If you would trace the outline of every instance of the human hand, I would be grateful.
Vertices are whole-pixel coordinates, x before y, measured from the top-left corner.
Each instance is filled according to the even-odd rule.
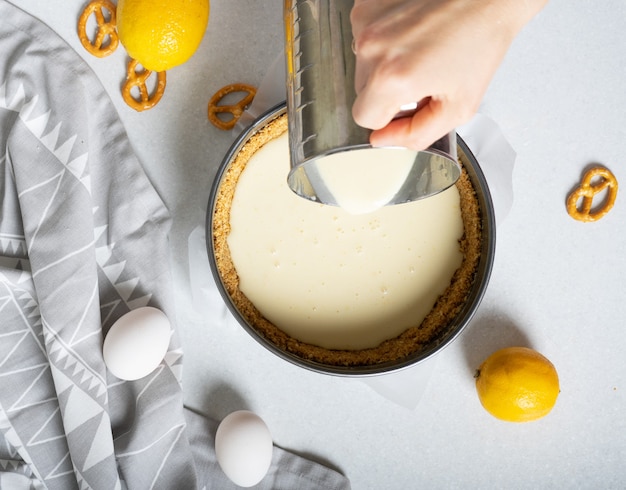
[[[475,114],[491,80],[517,33],[543,6],[548,0],[355,0],[351,15],[356,60],[355,85],[357,96],[353,108],[353,116],[357,124],[372,129],[371,142],[374,146],[396,145],[422,150],[457,126],[466,122]],[[420,101],[419,109],[410,117],[394,119],[401,106]]]

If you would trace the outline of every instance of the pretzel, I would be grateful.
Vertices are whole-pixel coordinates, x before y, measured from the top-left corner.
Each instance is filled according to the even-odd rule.
[[[88,52],[97,57],[104,57],[109,55],[115,51],[118,45],[119,41],[118,35],[116,29],[116,7],[110,0],[94,0],[86,6],[79,18],[78,23],[78,35],[81,43]],[[97,22],[96,37],[92,43],[86,31],[86,27],[88,20],[93,13]],[[108,10],[110,13],[109,21],[106,20],[103,10]],[[110,40],[105,44],[106,37]]]
[[[208,118],[213,125],[222,130],[229,130],[233,128],[246,108],[252,101],[256,94],[256,89],[249,85],[241,83],[235,83],[223,87],[216,92],[211,98],[208,105]],[[222,98],[231,93],[242,92],[247,94],[236,103],[229,105],[218,105]],[[217,115],[221,113],[231,114],[232,118],[227,121],[222,120]]]
[[[149,92],[146,83],[151,76],[153,72],[144,68],[140,71],[137,71],[137,65],[139,64],[137,60],[131,59],[128,64],[127,69],[127,77],[122,89],[122,96],[126,103],[132,108],[139,112],[150,109],[156,105],[163,96],[166,85],[166,71],[156,72],[157,80],[157,84],[155,89],[151,95]],[[139,99],[132,96],[131,89],[136,86],[139,90]]]
[[[574,219],[585,222],[591,222],[599,220],[609,212],[615,203],[618,187],[618,183],[614,175],[607,169],[603,167],[591,167],[584,175],[580,185],[569,195],[566,204],[568,214]],[[608,189],[608,194],[603,204],[599,209],[592,211],[593,202],[595,195],[605,190]],[[578,202],[582,197],[582,204],[580,210],[578,207]],[[599,181],[596,179],[600,177]]]

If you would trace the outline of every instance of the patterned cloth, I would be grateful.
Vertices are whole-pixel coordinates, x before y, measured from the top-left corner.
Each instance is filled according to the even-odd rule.
[[[166,358],[152,374],[133,382],[122,382],[107,371],[102,358],[102,343],[108,329],[123,314],[139,306],[154,305],[174,319],[167,253],[168,213],[132,151],[120,120],[95,75],[73,50],[44,25],[12,5],[0,0],[0,237],[0,489],[157,489],[233,488],[215,462],[213,440],[216,423],[184,409],[181,384],[182,352],[174,329]],[[276,448],[271,470],[259,488],[350,488],[346,479],[333,471]]]

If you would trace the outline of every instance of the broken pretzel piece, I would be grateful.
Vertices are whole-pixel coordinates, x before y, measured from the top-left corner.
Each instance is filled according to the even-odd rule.
[[[214,94],[211,98],[208,105],[208,118],[213,125],[223,130],[229,130],[233,128],[243,113],[246,108],[252,101],[256,94],[256,89],[249,85],[241,83],[235,83],[223,87]],[[219,103],[227,94],[241,92],[246,94],[243,98],[233,104],[218,105]],[[226,121],[218,117],[218,114],[231,114],[232,117]]]

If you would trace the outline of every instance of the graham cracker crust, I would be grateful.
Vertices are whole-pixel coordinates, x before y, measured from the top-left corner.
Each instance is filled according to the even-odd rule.
[[[251,302],[239,289],[239,278],[231,259],[227,238],[230,232],[230,207],[238,180],[249,159],[263,145],[287,131],[287,115],[281,115],[269,122],[266,126],[259,129],[242,147],[225,172],[215,199],[212,230],[215,264],[228,295],[241,314],[254,329],[276,346],[301,358],[332,366],[366,366],[398,360],[440,343],[453,325],[453,321],[465,303],[474,282],[481,252],[482,233],[480,208],[476,194],[465,169],[461,158],[462,173],[456,185],[460,193],[462,218],[464,225],[464,233],[458,244],[464,256],[461,265],[454,274],[449,285],[421,324],[410,327],[399,336],[385,341],[373,348],[358,350],[333,350],[302,342],[288,335],[263,317]]]

